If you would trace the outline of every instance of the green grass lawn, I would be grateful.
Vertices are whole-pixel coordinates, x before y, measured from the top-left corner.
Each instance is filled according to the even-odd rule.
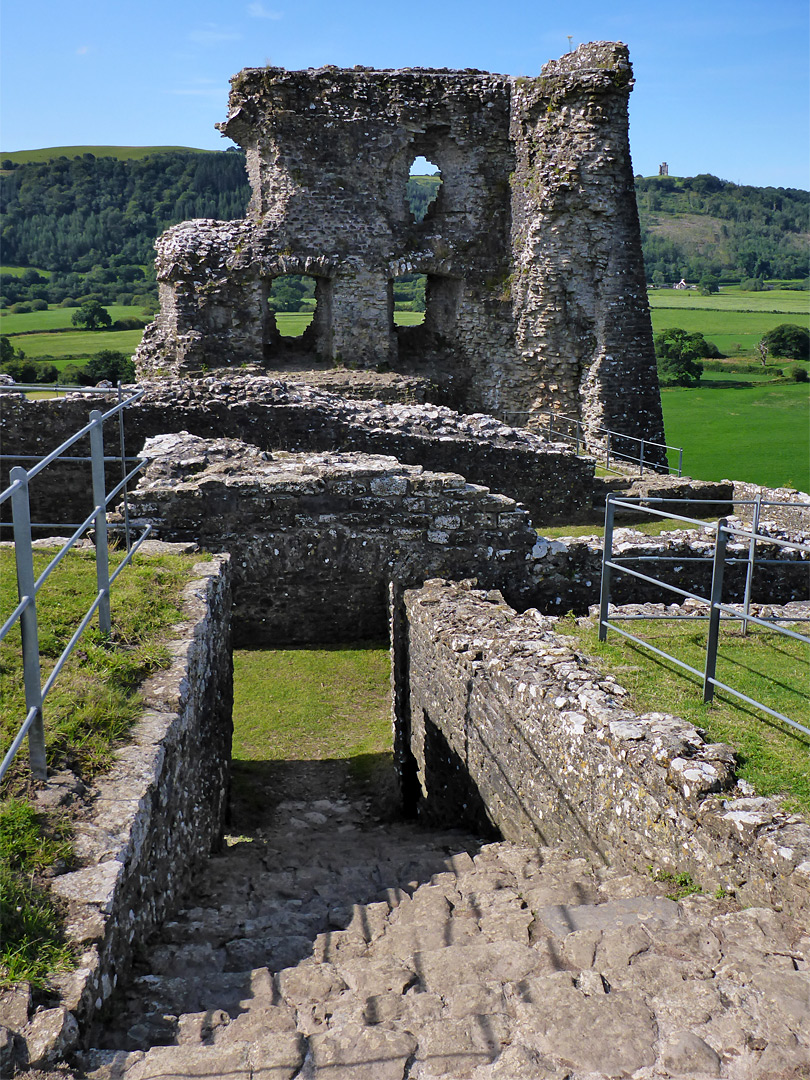
[[[729,743],[738,753],[738,775],[752,783],[760,795],[787,794],[793,806],[804,812],[810,811],[810,737],[718,689],[713,704],[702,703],[702,680],[609,630],[606,643],[599,643],[595,621],[564,620],[559,627],[560,633],[576,635],[580,648],[603,670],[611,671],[632,695],[632,706],[638,711],[663,711],[678,715],[706,732],[709,741]],[[810,726],[810,703],[806,691],[806,679],[810,658],[810,647],[764,628],[749,627],[749,636],[743,639],[739,623],[722,622],[716,678],[806,726]],[[638,637],[702,670],[707,632],[706,622],[638,622],[622,624]],[[807,635],[807,624],[797,624],[796,630]]]
[[[656,333],[670,327],[679,327],[690,333],[699,332],[716,345],[724,355],[752,357],[758,355],[756,347],[764,334],[782,323],[795,323],[806,327],[810,326],[810,293],[800,291],[776,290],[761,293],[745,292],[735,287],[727,287],[717,294],[702,297],[697,291],[653,290],[648,291],[653,329]],[[777,363],[790,363],[786,360]]]
[[[704,384],[695,389],[674,388],[662,390],[662,403],[667,439],[670,444],[684,447],[684,473],[703,480],[737,479],[772,487],[787,486],[807,491],[810,486],[810,384],[790,382],[752,383],[745,386],[729,388]]]
[[[33,334],[20,338],[11,338],[15,347],[21,347],[28,358],[35,360],[52,357],[56,359],[70,357],[78,361],[85,360],[107,349],[132,355],[144,334],[142,330],[114,331],[76,331],[49,334]]]
[[[649,306],[654,310],[665,308],[681,310],[692,309],[779,313],[803,315],[804,319],[782,319],[805,325],[810,317],[810,291],[775,290],[763,292],[744,291],[734,286],[722,287],[719,293],[703,296],[696,290],[653,289],[648,291]]]
[[[87,629],[45,701],[43,709],[48,766],[52,771],[68,768],[87,780],[111,764],[114,747],[124,740],[143,708],[137,690],[144,677],[172,663],[165,639],[180,616],[181,592],[199,555],[143,558],[136,556],[111,589],[112,636],[104,640],[95,621]],[[64,912],[51,902],[44,880],[55,862],[69,867],[73,856],[71,822],[63,809],[37,810],[28,798],[27,744],[23,747],[3,780],[0,808],[0,989],[24,980],[38,987],[47,985],[51,973],[75,962],[74,950],[65,944],[62,926]],[[43,682],[96,595],[97,585],[93,553],[73,550],[51,574],[38,596],[38,616]],[[0,645],[0,749],[4,754],[26,715],[19,622]],[[0,621],[4,620],[17,604],[14,558],[9,549],[0,551]],[[35,551],[35,574],[41,574],[54,552]],[[111,569],[121,560],[121,553],[112,553]]]
[[[70,308],[52,307],[47,310],[22,314],[10,314],[4,311],[0,313],[0,332],[4,335],[17,335],[68,329],[73,327],[72,318],[78,308]],[[113,321],[126,318],[150,319],[154,316],[146,315],[139,306],[116,305],[104,305]],[[25,341],[20,341],[13,344],[25,350]],[[107,331],[95,331],[101,335]]]
[[[349,758],[392,751],[390,708],[390,660],[387,645],[374,644],[367,647],[359,646],[264,650],[235,650],[234,655],[234,759],[251,761]]]
[[[276,313],[276,323],[279,331],[283,336],[294,337],[302,335],[311,322],[313,317],[311,312],[303,313]],[[400,326],[407,325],[418,325],[424,321],[424,312],[394,311],[394,324]]]
[[[398,326],[408,326],[419,325],[423,323],[425,316],[424,312],[408,311],[394,311],[394,323]]]

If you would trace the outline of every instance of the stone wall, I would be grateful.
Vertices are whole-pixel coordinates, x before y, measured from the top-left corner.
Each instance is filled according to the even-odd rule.
[[[614,531],[613,560],[626,561],[629,568],[683,590],[705,597],[710,596],[715,542],[711,525],[699,530],[676,530],[649,537],[630,528],[619,528]],[[547,612],[572,610],[580,615],[599,600],[604,543],[598,535],[545,540],[541,537],[534,551],[537,605]],[[810,561],[807,554],[759,541],[756,547],[757,562],[752,579],[751,600],[760,604],[781,604],[810,599]],[[610,603],[680,603],[682,597],[656,584],[613,570],[611,577]],[[741,538],[729,541],[723,583],[723,603],[740,603],[744,600],[749,542]],[[783,530],[772,523],[768,528],[773,537],[808,544],[810,534]]]
[[[305,385],[247,376],[196,380],[161,380],[145,383],[146,395],[124,414],[128,453],[138,453],[145,439],[164,433],[186,431],[201,437],[223,437],[243,440],[265,450],[346,450],[395,456],[399,461],[438,471],[461,472],[469,481],[508,493],[528,507],[535,524],[580,520],[590,511],[594,467],[591,459],[577,457],[565,447],[483,415],[461,415],[445,407],[433,405],[395,404],[347,399]],[[31,402],[3,395],[0,413],[0,437],[5,453],[44,455],[86,423],[91,410],[100,406],[83,398]],[[55,520],[82,520],[89,511],[88,465],[54,464],[59,483],[49,486],[50,470],[31,486],[38,519]],[[105,445],[112,454],[118,446],[115,427],[105,432]],[[86,440],[71,453],[89,453]],[[110,479],[121,472],[109,464]]]
[[[232,553],[235,633],[238,642],[293,643],[384,637],[387,629],[387,590],[391,580],[413,586],[431,576],[470,577],[501,587],[518,603],[524,602],[532,579],[528,568],[536,538],[526,513],[513,500],[470,483],[456,473],[434,473],[384,457],[352,453],[268,454],[232,440],[206,440],[185,434],[157,437],[145,449],[153,460],[132,498],[132,516],[136,527],[148,521],[163,540],[195,540],[208,550]]]
[[[337,69],[246,69],[233,78],[228,117],[219,129],[245,149],[253,198],[242,222],[195,221],[172,227],[156,243],[161,313],[146,333],[135,359],[140,375],[198,375],[207,370],[256,363],[277,367],[336,362],[427,375],[450,404],[466,411],[533,413],[544,407],[583,418],[587,430],[602,424],[627,434],[664,442],[628,140],[627,102],[633,81],[627,50],[621,43],[596,42],[545,65],[539,78],[524,79],[475,71]],[[289,273],[314,277],[317,306],[313,322],[301,338],[282,337],[268,299],[273,278]],[[405,199],[409,167],[420,154],[440,167],[442,186],[424,221],[414,222]],[[425,321],[420,327],[394,326],[392,281],[410,272],[427,275]]]
[[[183,595],[183,618],[169,644],[172,664],[143,685],[144,712],[128,743],[117,751],[114,766],[96,781],[86,800],[87,810],[75,823],[75,846],[80,868],[52,879],[51,890],[68,905],[67,936],[80,950],[78,970],[53,980],[64,1007],[83,1022],[102,1009],[118,979],[127,973],[135,946],[144,941],[183,895],[196,865],[220,842],[227,807],[232,725],[231,606],[229,558],[222,554],[197,564]],[[146,547],[166,549],[147,540]]]
[[[531,609],[520,616],[496,594],[471,589],[468,583],[431,582],[400,597],[393,625],[393,664],[400,683],[395,699],[396,753],[405,796],[413,799],[425,817],[446,823],[481,814],[508,839],[537,844],[559,844],[592,860],[689,873],[706,890],[725,889],[749,904],[765,904],[797,912],[810,910],[810,827],[804,819],[786,813],[778,800],[751,797],[749,788],[735,784],[733,753],[726,745],[707,744],[695,728],[676,717],[658,713],[636,715],[625,706],[626,692],[612,676],[598,675],[571,640],[560,636],[556,623]]]

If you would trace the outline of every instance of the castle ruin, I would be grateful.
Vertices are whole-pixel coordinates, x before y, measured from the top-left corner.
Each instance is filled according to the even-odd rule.
[[[169,229],[156,243],[162,311],[136,354],[139,376],[188,376],[225,367],[279,371],[339,365],[427,376],[436,387],[440,401],[461,411],[506,414],[519,424],[543,409],[579,418],[591,433],[600,425],[631,435],[664,441],[629,149],[627,107],[633,77],[625,45],[598,41],[548,63],[537,78],[519,78],[468,70],[246,69],[233,78],[228,119],[218,127],[245,150],[253,196],[244,221],[192,220]],[[317,306],[312,323],[300,339],[281,336],[268,298],[274,278],[290,273],[314,277]],[[416,223],[405,198],[410,167],[422,155],[440,168],[442,185],[424,220]],[[393,281],[412,272],[426,275],[426,313],[422,326],[394,325]]]

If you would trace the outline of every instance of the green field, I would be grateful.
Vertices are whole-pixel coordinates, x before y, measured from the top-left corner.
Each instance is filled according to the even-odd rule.
[[[61,157],[73,158],[82,156],[89,153],[96,157],[112,157],[120,160],[139,159],[150,155],[169,152],[210,153],[216,152],[181,146],[146,146],[142,147],[132,146],[60,146],[47,148],[10,152],[0,152],[0,160],[9,159],[17,164],[41,163]]]
[[[73,357],[80,359],[86,359],[104,350],[123,352],[130,356],[135,350],[143,335],[143,330],[111,331],[87,331],[78,330],[55,333],[28,334],[22,337],[11,337],[13,346],[22,348],[28,358],[35,360],[52,357],[56,359]]]
[[[72,319],[77,309],[71,308],[52,307],[47,310],[22,314],[10,314],[0,311],[0,335],[31,335],[35,333],[66,329],[71,330],[73,326]],[[145,314],[139,306],[107,305],[106,309],[113,321],[126,318],[150,319],[154,316]],[[21,347],[27,352],[24,340],[14,341],[15,347]],[[93,331],[94,334],[105,334],[109,331]]]
[[[810,384],[790,382],[752,382],[731,387],[722,384],[728,382],[721,373],[709,373],[720,376],[695,389],[674,388],[661,391],[667,443],[684,447],[684,473],[697,479],[708,480],[734,479],[775,487],[785,486],[807,491],[810,487]]]
[[[781,289],[759,292],[745,291],[736,286],[726,286],[718,293],[705,296],[694,290],[652,289],[648,291],[649,302],[652,309],[670,308],[680,310],[686,309],[789,313],[804,314],[806,323],[810,309],[810,291],[797,291]]]
[[[15,277],[20,277],[29,270],[33,269],[41,276],[47,278],[51,276],[52,271],[42,269],[37,267],[0,265],[0,273],[11,275]]]
[[[745,292],[736,287],[729,287],[716,294],[705,297],[694,291],[650,290],[648,294],[654,333],[670,327],[679,327],[689,333],[699,332],[716,345],[724,355],[750,357],[758,356],[756,345],[766,333],[782,323],[789,322],[810,327],[810,293],[776,289],[770,292]]]
[[[294,337],[302,335],[311,322],[313,317],[312,312],[294,313],[280,313],[275,314],[277,327],[282,336]],[[418,325],[424,321],[424,312],[394,311],[394,325],[403,326]]]

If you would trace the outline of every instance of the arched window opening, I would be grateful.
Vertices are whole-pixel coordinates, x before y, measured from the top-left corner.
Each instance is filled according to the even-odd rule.
[[[289,274],[276,277],[272,281],[267,300],[268,311],[275,315],[275,325],[279,336],[283,338],[301,337],[313,321],[317,307],[316,290],[316,279],[310,276]]]
[[[423,274],[405,274],[392,279],[391,283],[393,306],[393,321],[395,326],[413,326],[423,324],[425,316],[427,275]]]
[[[423,157],[417,156],[411,166],[406,188],[406,195],[410,211],[414,222],[418,223],[424,220],[430,209],[437,200],[442,182],[441,173],[436,165]]]

